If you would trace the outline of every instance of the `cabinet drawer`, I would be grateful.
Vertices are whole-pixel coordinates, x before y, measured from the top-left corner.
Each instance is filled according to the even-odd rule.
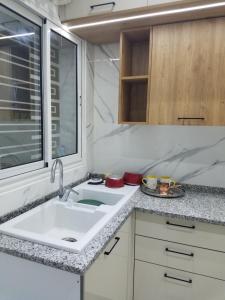
[[[221,251],[225,252],[225,226],[214,225],[205,223],[184,220],[153,215],[146,213],[142,213],[138,212],[136,215],[136,234],[155,238],[174,242],[196,246],[209,249]]]
[[[225,284],[223,281],[205,277],[204,276],[196,275],[186,272],[179,271],[168,268],[155,265],[138,261],[135,261],[135,277],[134,296],[134,300],[147,300],[151,299],[158,300],[205,300],[224,300],[225,288]]]
[[[139,7],[143,7],[148,5],[148,1],[146,0],[131,0],[133,1],[125,0],[112,0],[114,1],[106,0],[81,0],[77,1],[71,1],[73,2],[65,7],[65,8],[63,19],[65,20],[72,19],[89,16],[91,15],[100,14],[118,11],[130,9]],[[115,5],[110,4],[115,1]]]
[[[220,279],[225,280],[225,253],[218,252],[179,244],[155,239],[138,236],[136,236],[135,251],[135,258],[139,260],[162,265],[173,268],[195,273]]]

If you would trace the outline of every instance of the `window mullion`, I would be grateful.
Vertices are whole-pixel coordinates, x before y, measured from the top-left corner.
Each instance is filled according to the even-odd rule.
[[[50,26],[48,21],[44,23],[43,30],[43,97],[43,109],[44,129],[43,133],[44,137],[44,154],[45,162],[51,165],[52,157],[52,132],[51,123],[52,125],[51,116],[51,77],[50,62],[51,56],[50,58],[51,53],[50,48]]]

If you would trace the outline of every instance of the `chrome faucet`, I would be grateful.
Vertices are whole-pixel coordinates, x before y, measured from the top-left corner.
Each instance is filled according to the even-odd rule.
[[[56,159],[53,164],[51,170],[51,176],[50,180],[52,184],[53,183],[55,182],[55,175],[57,166],[59,166],[59,198],[62,199],[64,195],[63,177],[63,164],[61,160],[60,159]]]
[[[64,189],[64,194],[61,200],[61,201],[66,202],[67,202],[71,193],[76,194],[74,195],[79,196],[79,192],[75,190],[74,190],[70,187]]]

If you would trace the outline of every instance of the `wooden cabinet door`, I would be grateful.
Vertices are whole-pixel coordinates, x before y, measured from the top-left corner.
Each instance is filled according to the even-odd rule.
[[[224,37],[225,27],[225,18],[217,18],[202,20],[165,25],[155,26],[153,30],[152,64],[151,75],[150,108],[150,114],[149,119],[151,124],[176,125],[174,124],[187,125],[225,125],[225,86],[224,82],[225,74],[225,41]]]

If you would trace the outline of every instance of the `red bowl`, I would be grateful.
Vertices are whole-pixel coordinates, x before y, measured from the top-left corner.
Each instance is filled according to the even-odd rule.
[[[142,181],[143,175],[141,174],[133,173],[125,172],[124,175],[124,183],[130,185],[140,185]]]
[[[109,188],[120,188],[124,186],[124,182],[123,178],[113,178],[107,177],[105,182],[105,186]]]

